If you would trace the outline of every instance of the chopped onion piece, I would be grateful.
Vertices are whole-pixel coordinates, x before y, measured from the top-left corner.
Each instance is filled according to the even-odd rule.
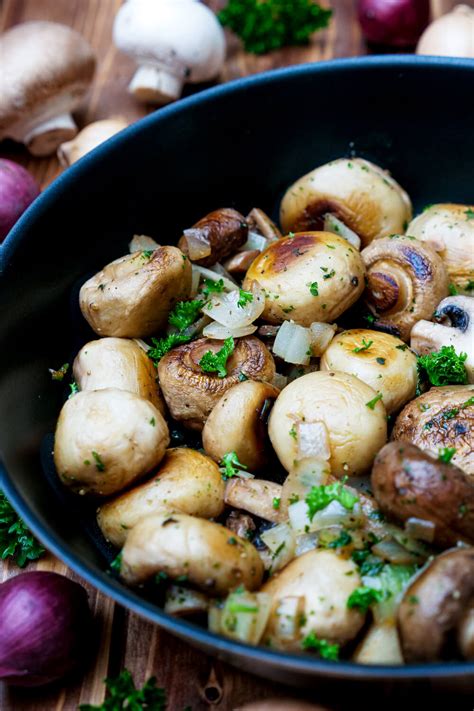
[[[280,510],[284,513],[291,502],[305,497],[313,487],[323,485],[327,483],[330,473],[330,468],[326,460],[315,458],[307,458],[295,462],[294,466],[289,473],[282,487]]]
[[[319,539],[319,533],[315,532],[300,535],[297,537],[296,542],[295,556],[297,557],[302,555],[305,553],[318,547]]]
[[[150,350],[151,346],[147,344],[144,340],[137,338],[133,338],[134,342],[143,350],[144,350],[146,354],[149,350]]]
[[[160,246],[155,240],[148,236],[144,235],[134,235],[132,239],[129,244],[129,252],[132,253],[143,251],[156,250]]]
[[[225,268],[221,263],[217,262],[210,269],[210,270],[215,272],[216,273],[220,276],[232,282],[237,286],[238,286],[238,284],[234,278],[232,276]]]
[[[354,247],[359,251],[361,246],[361,241],[358,235],[344,224],[341,220],[331,213],[324,214],[324,231],[330,232],[339,236],[346,240]]]
[[[314,458],[328,462],[331,455],[329,443],[329,436],[327,428],[323,421],[311,422],[307,422],[299,421],[295,427],[297,435],[296,437],[298,453],[298,459]]]
[[[203,306],[203,311],[219,323],[229,328],[234,329],[250,326],[261,314],[264,310],[265,300],[262,290],[255,284],[252,289],[252,300],[239,306],[240,292],[233,291],[226,293],[214,294],[208,302]]]
[[[269,246],[269,241],[262,235],[256,232],[249,231],[247,240],[243,246],[238,251],[244,251],[257,250],[261,252]]]
[[[263,541],[272,552],[272,559],[270,571],[271,574],[282,568],[295,557],[295,551],[296,543],[295,536],[293,531],[288,523],[281,523],[265,531],[260,537]]]
[[[251,325],[238,328],[229,328],[215,321],[213,321],[204,328],[203,332],[203,336],[220,340],[224,340],[230,337],[237,338],[253,334],[257,329],[257,327]]]
[[[431,551],[428,545],[420,540],[417,540],[409,535],[403,530],[397,526],[389,523],[384,523],[384,528],[387,534],[391,535],[397,543],[416,556],[418,561],[424,561],[431,555]]]
[[[300,632],[304,618],[305,600],[305,596],[287,596],[279,599],[275,614],[275,633],[278,639],[295,640],[300,636]]]
[[[308,506],[305,500],[300,500],[288,506],[288,515],[290,524],[296,534],[306,533],[310,531],[311,523],[308,513]]]
[[[197,271],[202,277],[216,281],[222,278],[223,282],[223,286],[225,291],[239,291],[239,286],[232,280],[223,276],[219,276],[216,272],[202,266],[193,264],[193,270]]]
[[[337,324],[330,324],[319,322],[313,322],[309,328],[309,332],[312,355],[315,357],[321,356],[327,348],[335,335],[337,328]]]
[[[266,627],[271,609],[271,596],[265,593],[252,593],[245,590],[230,593],[225,601],[220,620],[220,633],[228,637],[252,644],[258,644]]]
[[[209,606],[209,600],[204,594],[197,591],[180,586],[172,585],[167,590],[164,611],[170,614],[178,616],[194,614],[207,611]]]
[[[308,329],[289,321],[284,321],[279,330],[274,342],[273,349],[273,353],[281,358],[287,363],[306,365],[310,363],[310,338]]]
[[[275,373],[271,384],[280,389],[281,390],[286,386],[288,382],[288,378],[285,376],[281,374],[277,373]]]
[[[436,526],[432,521],[430,521],[414,517],[410,517],[405,524],[405,530],[408,536],[424,541],[428,543],[432,543],[434,539]]]
[[[199,271],[196,267],[196,265],[192,265],[192,272],[191,293],[191,297],[194,297],[193,298],[197,295],[199,287],[201,276],[201,275]]]
[[[192,228],[184,230],[183,233],[187,247],[187,252],[190,260],[193,261],[207,257],[211,254],[211,246],[209,241],[203,238],[203,234],[201,230]]]
[[[410,552],[396,541],[392,538],[386,538],[372,546],[372,552],[381,558],[395,564],[407,565],[419,563],[420,561],[419,557]]]
[[[348,510],[337,501],[332,501],[322,510],[316,512],[310,525],[310,531],[317,531],[332,526],[342,526],[348,528],[357,527],[363,524],[365,521],[359,502],[355,504],[352,510]]]

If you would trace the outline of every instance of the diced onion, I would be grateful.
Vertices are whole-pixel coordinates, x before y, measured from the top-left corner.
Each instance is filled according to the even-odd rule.
[[[225,636],[255,645],[259,643],[267,624],[271,609],[271,596],[265,593],[251,593],[246,590],[230,593],[225,602],[219,620],[217,614],[212,621],[213,626],[219,624],[219,632]]]
[[[279,639],[296,640],[300,635],[301,626],[304,619],[305,600],[305,596],[287,596],[282,598],[278,601],[278,605],[275,611],[275,634]]]
[[[289,321],[284,321],[279,330],[274,342],[273,349],[273,353],[281,358],[287,363],[306,365],[310,363],[310,338],[308,329]]]
[[[296,534],[300,534],[310,532],[311,522],[308,513],[308,506],[305,500],[300,500],[288,506],[288,515],[290,524]]]
[[[408,565],[418,563],[419,561],[419,557],[410,552],[395,540],[391,538],[386,538],[372,546],[372,552],[381,558],[394,564]]]
[[[318,357],[322,355],[325,351],[334,337],[337,329],[337,324],[330,324],[319,322],[313,322],[309,328],[310,343],[313,356]]]
[[[403,530],[397,526],[392,524],[384,523],[384,528],[388,534],[389,534],[394,538],[397,543],[416,556],[418,562],[426,560],[430,556],[431,552],[427,544],[410,536]]]
[[[194,614],[207,611],[209,606],[209,602],[207,597],[203,593],[180,586],[175,585],[171,585],[166,592],[166,598],[164,607],[164,611],[170,614],[178,616]]]
[[[323,509],[315,513],[310,526],[310,531],[317,531],[332,526],[355,527],[364,523],[364,519],[359,503],[355,504],[352,510],[348,510],[337,501],[332,501]]]
[[[323,421],[311,422],[307,422],[299,421],[295,427],[297,435],[296,438],[298,450],[298,459],[313,458],[320,459],[327,462],[331,455],[329,443],[329,436],[327,428]]]
[[[207,257],[211,254],[211,246],[208,240],[204,239],[202,231],[198,229],[189,228],[191,229],[184,230],[183,234],[186,242],[188,255],[191,261],[193,261]]]
[[[269,241],[262,235],[256,232],[249,231],[248,238],[246,242],[238,251],[244,251],[257,250],[261,252],[269,245]]]
[[[434,539],[436,529],[435,524],[431,521],[426,520],[414,517],[410,517],[405,524],[405,528],[407,535],[413,538],[422,540],[428,543],[432,543]]]
[[[324,231],[330,232],[343,238],[358,250],[360,250],[361,242],[359,236],[334,215],[328,212],[324,217]]]
[[[319,539],[319,533],[315,532],[299,535],[296,539],[296,543],[295,556],[298,557],[309,551],[314,549],[318,547]]]
[[[197,271],[202,277],[216,281],[222,278],[223,286],[225,291],[238,291],[239,287],[233,280],[219,275],[214,271],[210,269],[194,264],[193,267],[193,271]]]
[[[134,342],[143,350],[144,350],[146,354],[149,350],[150,350],[151,346],[147,344],[144,340],[137,338],[133,338]]]
[[[251,325],[238,328],[229,328],[215,321],[213,321],[203,329],[203,336],[220,340],[224,340],[230,337],[237,338],[253,334],[257,329],[257,327]]]
[[[210,270],[215,272],[216,273],[221,277],[225,277],[223,278],[227,279],[236,285],[238,285],[234,278],[232,276],[225,268],[221,263],[217,262],[210,268]]]
[[[327,461],[316,458],[309,458],[296,461],[294,466],[289,473],[282,487],[281,496],[281,504],[283,512],[291,501],[296,498],[303,499],[313,487],[323,485],[327,483],[330,472],[330,468]]]
[[[276,373],[275,374],[272,381],[272,385],[273,385],[281,390],[286,386],[288,382],[288,378],[282,374]]]
[[[134,235],[132,239],[129,244],[129,252],[132,253],[143,251],[156,250],[160,246],[155,240],[148,236],[144,235]]]
[[[197,268],[196,269],[196,265],[192,265],[192,272],[191,293],[191,297],[194,297],[193,298],[197,295],[201,278],[201,274]]]
[[[261,536],[263,541],[272,552],[272,558],[270,572],[273,573],[287,565],[295,556],[295,551],[296,543],[295,536],[293,531],[288,523],[281,523],[265,531]]]
[[[241,328],[249,326],[260,316],[264,309],[265,299],[262,290],[255,284],[252,289],[252,300],[246,303],[242,307],[238,305],[240,297],[240,293],[235,291],[213,295],[209,302],[204,305],[203,311],[217,322],[231,329]]]

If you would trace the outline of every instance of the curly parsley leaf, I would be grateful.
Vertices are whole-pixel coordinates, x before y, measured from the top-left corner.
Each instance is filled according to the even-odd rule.
[[[117,677],[105,679],[104,682],[107,688],[108,694],[104,702],[100,706],[96,706],[85,704],[80,705],[80,711],[120,711],[125,709],[129,711],[165,711],[166,707],[166,695],[164,689],[160,688],[156,686],[156,678],[152,677],[147,681],[141,689],[137,689],[133,680],[131,673],[125,668]]]
[[[445,447],[441,449],[440,448],[438,456],[438,460],[446,464],[449,464],[456,453],[456,448]]]
[[[53,381],[62,381],[64,378],[66,374],[69,369],[69,363],[64,363],[61,367],[56,370],[51,368],[49,370],[51,377]]]
[[[362,352],[368,350],[373,344],[373,340],[368,340],[367,342],[365,338],[363,338],[362,341],[362,345],[354,348],[352,352],[357,353]]]
[[[384,593],[380,590],[365,586],[361,586],[352,592],[347,601],[347,607],[350,609],[357,609],[365,613],[372,604],[382,601]]]
[[[219,378],[223,378],[227,376],[226,364],[228,359],[233,352],[235,347],[235,343],[233,338],[224,339],[223,347],[216,353],[209,350],[203,356],[199,362],[199,364],[203,372],[207,372],[211,373],[216,372]]]
[[[244,308],[247,304],[252,302],[253,300],[253,294],[250,292],[245,291],[241,289],[240,288],[239,294],[239,298],[237,302],[237,306],[240,308]]]
[[[29,561],[38,559],[45,551],[43,547],[34,537],[25,524],[12,507],[4,494],[0,491],[0,559],[12,558],[19,567],[23,567]]]
[[[358,497],[353,494],[348,489],[343,486],[343,483],[336,483],[328,485],[314,486],[308,494],[305,499],[308,506],[308,514],[311,521],[317,512],[327,507],[331,502],[336,501],[340,503],[346,510],[352,510],[354,506],[358,501]]]
[[[203,296],[208,297],[212,293],[221,293],[224,289],[224,283],[222,278],[217,281],[211,279],[205,278],[204,281],[204,285],[200,290]]]
[[[235,451],[232,451],[225,454],[221,461],[221,465],[220,470],[223,478],[228,479],[239,474],[239,471],[243,470],[247,470],[248,467],[239,461],[238,457]]]
[[[340,645],[336,644],[330,644],[327,640],[318,638],[312,630],[302,641],[301,646],[303,650],[313,650],[319,653],[320,657],[330,660],[335,661],[339,660],[339,655]]]
[[[180,331],[184,330],[194,323],[197,319],[203,304],[201,300],[192,300],[190,301],[186,301],[178,302],[174,308],[170,313],[168,319],[169,323]]]
[[[463,353],[457,354],[453,346],[443,346],[439,351],[420,356],[418,358],[418,369],[420,377],[426,377],[432,385],[441,386],[451,384],[467,384],[467,373],[464,364],[467,358],[467,354]]]
[[[147,354],[155,363],[159,362],[164,355],[173,348],[179,345],[189,342],[192,337],[179,333],[175,333],[163,338],[151,338],[153,345],[148,351]]]

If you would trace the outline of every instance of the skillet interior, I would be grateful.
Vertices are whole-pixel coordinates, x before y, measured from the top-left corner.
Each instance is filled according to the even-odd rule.
[[[150,116],[92,153],[57,180],[21,219],[0,250],[0,416],[1,486],[42,542],[82,576],[121,603],[207,651],[252,672],[293,684],[316,685],[339,678],[350,684],[372,680],[402,688],[404,680],[417,680],[422,690],[435,684],[467,692],[474,682],[474,663],[369,668],[252,648],[216,636],[196,626],[169,617],[106,574],[104,557],[111,553],[99,545],[91,519],[56,487],[50,466],[51,433],[63,398],[61,387],[51,382],[47,368],[69,361],[90,333],[77,313],[77,289],[84,279],[105,263],[124,253],[132,233],[150,234],[163,244],[177,242],[181,230],[215,207],[233,205],[243,212],[256,205],[276,216],[279,200],[287,184],[317,165],[353,152],[389,169],[412,197],[416,209],[437,201],[471,202],[474,147],[472,87],[474,83],[474,61],[413,57],[377,57],[302,66],[269,73],[206,91]]]

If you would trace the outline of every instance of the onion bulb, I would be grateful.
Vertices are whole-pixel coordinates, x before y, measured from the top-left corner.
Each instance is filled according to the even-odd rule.
[[[12,227],[26,209],[40,193],[38,184],[26,169],[14,162],[4,159],[0,159],[0,243],[5,238]]]
[[[414,46],[421,34],[428,24],[430,12],[430,0],[358,0],[358,18],[365,38],[370,42],[382,45],[400,47],[407,47]]]
[[[416,50],[417,54],[428,55],[474,58],[474,9],[464,4],[456,6],[450,13],[442,16],[429,25],[419,40]]]
[[[0,585],[0,680],[11,684],[25,686],[39,686],[62,678],[90,656],[92,622],[85,589],[81,585],[53,572],[35,571],[11,578]]]

